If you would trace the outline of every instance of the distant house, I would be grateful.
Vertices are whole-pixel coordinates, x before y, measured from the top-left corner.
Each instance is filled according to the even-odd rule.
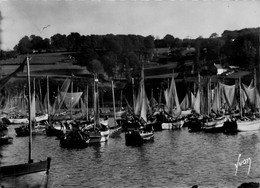
[[[171,50],[170,50],[169,46],[168,48],[155,48],[154,50],[154,54],[155,56],[164,55],[169,55]]]
[[[195,55],[196,51],[196,49],[194,47],[190,47],[185,49],[181,52],[182,56],[190,56]]]

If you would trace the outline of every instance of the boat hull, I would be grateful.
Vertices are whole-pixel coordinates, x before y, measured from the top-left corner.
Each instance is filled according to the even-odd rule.
[[[224,132],[224,124],[226,120],[226,118],[219,118],[221,119],[216,119],[212,121],[206,122],[205,123],[203,129],[205,132],[212,133],[217,133]]]
[[[101,131],[93,132],[95,131],[88,132],[89,137],[90,139],[89,144],[93,144],[100,143],[108,141],[109,137],[109,130],[105,130],[107,131]]]
[[[48,183],[48,177],[51,159],[49,157],[47,160],[38,162],[36,163],[31,163],[15,165],[6,166],[0,167],[0,177],[1,181],[0,182],[0,186],[6,188],[15,188],[17,187],[22,188],[26,188],[30,187],[39,188],[47,187]]]
[[[115,137],[119,136],[122,132],[122,127],[120,126],[118,127],[117,127],[109,129],[109,137]]]
[[[9,136],[2,136],[4,137],[0,137],[0,146],[13,143],[13,138]]]
[[[251,121],[237,121],[237,131],[239,132],[252,131],[256,131],[260,129],[260,120],[255,120]]]
[[[28,124],[29,122],[30,121],[26,118],[21,118],[17,119],[9,119],[10,123],[13,124]]]
[[[129,130],[125,132],[125,142],[126,146],[141,146],[143,143],[148,142],[154,141],[154,136],[153,132],[141,132],[138,130]]]
[[[161,127],[162,125],[162,130],[171,130],[178,129],[182,128],[182,127],[184,123],[184,121],[176,121],[178,122],[174,122],[162,123]]]
[[[13,124],[28,124],[29,122],[28,118],[20,118],[12,119],[13,118],[9,119],[10,123]],[[48,114],[43,114],[45,115],[37,116],[35,117],[35,121],[38,122],[48,120]]]
[[[150,123],[150,127],[151,125],[153,129],[155,131],[162,131],[163,130],[162,127],[162,122],[157,121],[157,122]]]
[[[190,120],[187,122],[187,126],[189,130],[189,132],[197,132],[202,131],[203,123],[202,121],[197,119],[198,120]]]

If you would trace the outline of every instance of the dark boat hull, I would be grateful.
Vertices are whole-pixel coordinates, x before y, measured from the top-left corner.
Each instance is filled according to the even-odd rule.
[[[16,136],[19,137],[23,137],[28,136],[30,135],[29,128],[26,126],[20,126],[22,127],[15,128]],[[32,130],[32,135],[41,135],[45,134],[45,128],[36,128]]]
[[[189,132],[197,132],[202,131],[203,123],[199,120],[191,120],[193,121],[189,121],[187,122],[187,126],[189,130]]]
[[[69,132],[62,137],[60,139],[60,147],[65,148],[85,148],[89,145],[90,141],[90,138],[86,135],[83,133],[79,131],[71,131],[73,132]]]
[[[149,124],[152,126],[154,131],[162,131],[162,122],[157,122]]]
[[[223,132],[226,134],[234,134],[238,132],[238,128],[237,130],[238,127],[236,121],[226,121],[223,126]]]
[[[125,132],[125,142],[126,146],[140,146],[144,144],[142,143],[154,141],[154,136],[152,132],[142,133],[138,130],[129,130]]]
[[[61,130],[59,130],[53,127],[49,126],[50,127],[46,127],[46,136],[54,136],[61,137],[63,135],[63,131]]]
[[[50,166],[51,158],[46,159],[48,160],[38,162],[36,163],[29,163],[16,165],[4,166],[0,167],[0,186],[6,188],[16,188],[14,187],[25,188],[29,187],[40,188],[47,187],[48,183],[48,177]]]
[[[224,130],[223,126],[221,127],[208,127],[204,128],[206,127],[203,128],[204,132],[209,133],[220,133],[224,132]]]
[[[8,136],[3,136],[5,137],[0,137],[0,146],[9,144],[13,143],[13,138]]]

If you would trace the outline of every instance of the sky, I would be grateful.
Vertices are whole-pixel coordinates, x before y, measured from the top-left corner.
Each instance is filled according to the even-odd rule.
[[[1,41],[2,43],[1,48],[4,50],[12,50],[22,37],[33,35],[41,36],[43,39],[48,38],[58,33],[68,35],[72,32],[77,32],[81,35],[88,35],[95,34],[99,35],[112,34],[133,34],[145,36],[152,35],[156,38],[162,38],[167,34],[177,37],[181,39],[188,38],[196,38],[200,36],[207,38],[213,33],[220,35],[226,30],[239,30],[245,28],[253,28],[260,27],[260,1],[242,0],[235,1],[233,0],[0,0],[0,9],[3,18],[1,22]],[[47,28],[43,29],[46,25]]]

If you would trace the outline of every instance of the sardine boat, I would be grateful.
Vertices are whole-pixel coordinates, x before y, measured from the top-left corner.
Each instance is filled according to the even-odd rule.
[[[205,122],[204,125],[203,130],[206,132],[212,133],[223,132],[224,130],[224,124],[226,120],[226,118],[224,117],[221,117],[217,118],[213,120]]]
[[[47,158],[47,160],[34,163],[28,163],[15,165],[3,166],[0,167],[0,177],[1,181],[0,182],[0,186],[6,188],[13,188],[17,187],[21,188],[34,187],[47,187],[48,183],[48,177],[50,166],[51,158]]]
[[[258,131],[260,128],[260,119],[256,119],[258,120],[244,120],[246,121],[237,120],[237,130],[238,132],[251,131]]]
[[[33,162],[32,157],[31,159],[32,153],[32,124],[31,126],[32,119],[30,113],[31,115],[31,108],[30,108],[29,109],[29,127],[29,148],[28,163],[24,163],[16,164],[12,165],[0,166],[0,187],[9,188],[13,188],[20,187],[18,188],[39,187],[46,188],[48,185],[48,178],[51,160],[50,156],[46,160],[38,162]],[[15,72],[20,69],[24,68],[26,61],[27,63],[27,68],[28,88],[28,92],[29,98],[31,98],[30,77],[29,61],[28,57],[26,57],[22,64],[19,67]],[[30,100],[29,101],[29,107],[30,107]]]

